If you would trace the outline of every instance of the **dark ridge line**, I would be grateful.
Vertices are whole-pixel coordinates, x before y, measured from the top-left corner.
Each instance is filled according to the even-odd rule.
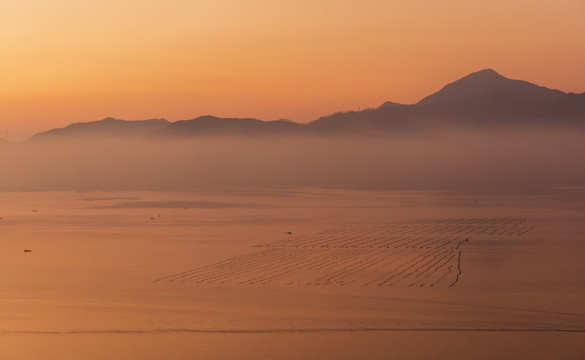
[[[139,330],[133,329],[125,330],[68,330],[28,331],[24,330],[4,331],[0,331],[0,336],[21,335],[98,335],[107,334],[130,335],[153,334],[186,333],[225,334],[251,334],[306,333],[322,333],[361,332],[533,332],[544,333],[548,332],[575,333],[585,333],[585,328],[576,328],[572,329],[568,328],[404,328],[366,327],[364,328],[303,328],[291,329],[200,329],[178,328]]]

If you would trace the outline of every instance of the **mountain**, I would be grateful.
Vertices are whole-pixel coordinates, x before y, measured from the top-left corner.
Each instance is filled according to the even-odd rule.
[[[156,119],[132,121],[115,119],[110,117],[102,120],[82,123],[74,123],[62,128],[58,128],[37,134],[30,138],[29,141],[35,141],[52,139],[71,138],[75,138],[90,139],[112,137],[114,138],[142,136],[156,131],[168,125],[168,121],[164,119]]]
[[[525,81],[508,79],[490,68],[467,75],[412,105],[404,105],[388,102],[375,109],[369,109],[359,112],[338,113],[321,118],[309,124],[314,127],[351,131],[359,131],[369,133],[379,131],[409,131],[431,126],[441,126],[447,124],[465,127],[513,127],[533,125],[546,126],[571,125],[585,126],[585,94],[574,94],[546,88]]]
[[[211,135],[227,135],[250,136],[282,136],[307,134],[309,129],[305,125],[292,122],[288,120],[264,121],[251,118],[220,118],[208,115],[199,117],[194,119],[178,121],[170,124],[153,133],[154,136],[173,137],[180,137],[184,138]]]
[[[557,90],[553,90],[530,83],[525,81],[509,79],[502,76],[492,69],[486,69],[472,73],[454,82],[447,85],[437,92],[426,97],[419,101],[417,105],[427,105],[435,103],[446,103],[483,97],[488,98],[496,94],[518,101],[546,101],[556,99],[564,95],[564,92]]]
[[[128,121],[109,118],[98,121],[72,124],[64,128],[50,130],[33,136],[30,140],[70,138],[136,137],[141,136],[168,138],[186,138],[215,135],[244,136],[250,137],[265,136],[367,134],[416,132],[448,127],[467,128],[502,128],[536,126],[585,126],[585,93],[574,94],[539,86],[525,81],[509,79],[489,68],[468,75],[445,86],[436,92],[411,105],[387,102],[378,107],[360,111],[340,112],[325,116],[307,124],[301,124],[286,120],[266,121],[250,118],[221,118],[208,115],[172,123],[162,119]]]

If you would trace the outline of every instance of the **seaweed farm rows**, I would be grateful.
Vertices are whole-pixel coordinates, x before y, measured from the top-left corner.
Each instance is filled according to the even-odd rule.
[[[275,285],[316,286],[341,285],[428,287],[452,287],[457,285],[463,275],[462,260],[467,242],[482,238],[495,238],[502,239],[521,236],[533,230],[534,226],[526,218],[465,218],[461,219],[445,218],[406,219],[375,223],[351,224],[338,225],[311,235],[288,235],[279,241],[254,246],[257,251],[228,258],[222,261],[158,279],[153,281],[159,281],[201,284]]]

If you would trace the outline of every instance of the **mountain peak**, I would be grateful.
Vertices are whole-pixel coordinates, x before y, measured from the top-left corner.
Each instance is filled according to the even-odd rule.
[[[208,121],[218,120],[219,118],[215,116],[211,115],[203,115],[193,119],[191,120],[210,120]]]
[[[485,68],[487,69],[480,70],[476,72],[470,74],[467,76],[477,75],[481,75],[492,76],[496,75],[501,77],[501,75],[493,69],[489,68]]]
[[[528,100],[532,101],[549,100],[564,95],[564,92],[543,87],[525,81],[509,79],[501,75],[494,70],[488,68],[470,74],[460,79],[445,86],[437,92],[424,98],[417,103],[420,105],[425,105],[437,103],[442,103],[488,96],[496,94],[496,93],[513,100]]]
[[[387,101],[378,107],[378,109],[387,108],[394,108],[404,106],[404,105],[399,103],[388,101]]]

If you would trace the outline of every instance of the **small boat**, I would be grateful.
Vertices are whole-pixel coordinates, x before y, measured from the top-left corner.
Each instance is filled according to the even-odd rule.
[[[33,251],[29,249],[25,249],[24,251],[25,253],[29,253]]]

